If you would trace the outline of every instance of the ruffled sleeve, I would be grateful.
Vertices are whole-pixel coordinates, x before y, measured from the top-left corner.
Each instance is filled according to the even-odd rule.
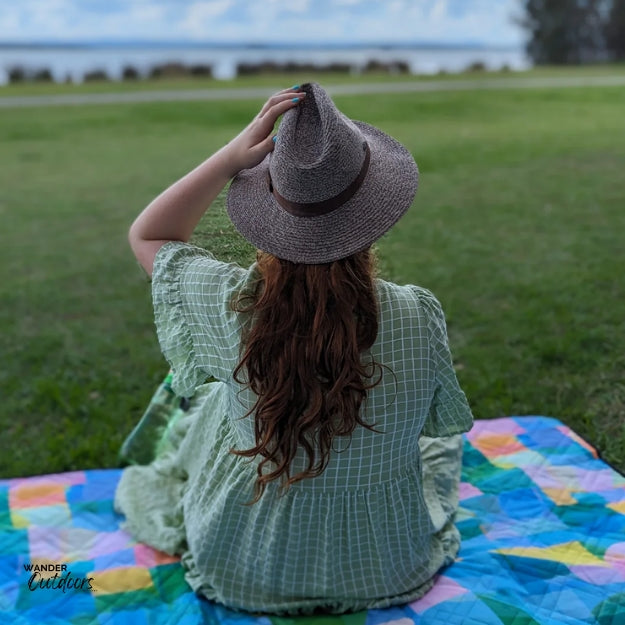
[[[430,354],[435,370],[435,384],[434,393],[429,412],[422,433],[429,437],[444,437],[469,431],[473,424],[473,417],[465,395],[459,385],[453,366],[447,333],[445,318],[440,302],[430,291],[415,286],[420,303],[425,311],[430,344]]]
[[[223,381],[228,380],[238,360],[241,331],[239,318],[232,308],[232,301],[237,291],[245,287],[250,272],[236,265],[218,261],[207,250],[179,242],[171,241],[162,246],[155,257],[152,280],[152,295],[157,335],[161,349],[173,372],[172,388],[178,395],[189,396],[211,376]]]

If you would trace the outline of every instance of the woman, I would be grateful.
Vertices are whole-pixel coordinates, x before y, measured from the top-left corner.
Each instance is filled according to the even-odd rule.
[[[441,305],[428,290],[376,280],[370,248],[410,207],[417,189],[418,169],[408,150],[380,130],[342,115],[320,85],[310,84],[276,93],[241,134],[153,201],[134,222],[128,238],[139,261],[153,278],[152,289],[159,342],[173,370],[173,388],[179,396],[193,396],[191,408],[172,420],[157,458],[149,465],[126,468],[116,494],[116,508],[126,515],[126,527],[136,538],[171,554],[181,554],[188,582],[198,593],[236,609],[275,614],[336,613],[388,606],[418,599],[431,587],[436,571],[452,562],[459,548],[459,534],[453,524],[461,462],[461,434],[472,426],[471,412],[454,375]],[[208,251],[185,244],[204,211],[232,177],[227,202],[229,216],[240,233],[259,249],[258,262],[248,269],[216,261]],[[277,134],[272,137],[275,121],[284,115]]]

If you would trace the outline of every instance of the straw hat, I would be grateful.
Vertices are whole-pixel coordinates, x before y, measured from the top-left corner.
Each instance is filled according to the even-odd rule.
[[[275,148],[258,166],[242,171],[233,179],[227,197],[228,214],[237,230],[257,248],[289,261],[307,264],[321,264],[344,258],[367,248],[393,226],[412,204],[418,185],[418,168],[410,153],[394,139],[371,125],[349,119],[338,110],[326,92],[315,82],[300,87],[307,94],[302,103],[286,112],[279,127]]]

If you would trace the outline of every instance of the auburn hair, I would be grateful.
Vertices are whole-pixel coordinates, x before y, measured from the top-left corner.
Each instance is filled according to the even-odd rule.
[[[360,417],[360,410],[369,390],[382,380],[382,366],[373,360],[361,362],[362,353],[373,345],[378,333],[378,307],[375,289],[375,264],[372,250],[368,249],[347,258],[324,264],[309,265],[290,262],[262,252],[256,254],[260,278],[255,295],[242,296],[233,304],[236,311],[253,313],[242,343],[242,357],[234,372],[234,379],[249,388],[258,398],[245,417],[254,416],[256,446],[246,450],[230,449],[233,454],[253,458],[260,455],[252,504],[259,500],[269,482],[282,478],[280,489],[283,493],[295,482],[320,475],[327,466],[335,437],[350,436],[358,425],[373,431],[378,431]],[[290,467],[299,446],[307,455],[307,468],[292,476]]]

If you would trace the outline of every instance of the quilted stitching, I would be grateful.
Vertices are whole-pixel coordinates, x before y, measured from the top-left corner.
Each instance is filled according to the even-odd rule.
[[[421,599],[409,605],[322,619],[329,625],[577,625],[582,624],[625,625],[625,479],[599,459],[595,451],[559,421],[541,416],[477,421],[465,438],[463,476],[460,492],[461,508],[456,522],[464,541],[457,561],[439,575],[433,589]],[[0,481],[0,622],[20,625],[81,623],[183,625],[237,621],[243,625],[317,625],[320,617],[270,618],[238,613],[196,597],[186,584],[179,561],[136,542],[118,527],[120,519],[111,506],[120,471],[114,470],[78,472]],[[29,588],[29,564],[64,564],[74,579],[91,579],[92,589]],[[43,573],[53,579],[54,572]]]

